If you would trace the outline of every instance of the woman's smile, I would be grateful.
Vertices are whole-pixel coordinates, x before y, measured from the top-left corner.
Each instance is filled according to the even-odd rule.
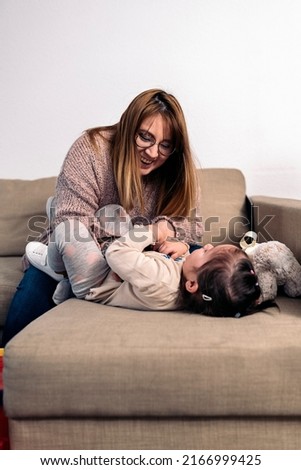
[[[150,159],[145,156],[146,155],[142,155],[140,156],[140,160],[142,164],[143,165],[144,165],[148,166],[155,162],[158,159]]]

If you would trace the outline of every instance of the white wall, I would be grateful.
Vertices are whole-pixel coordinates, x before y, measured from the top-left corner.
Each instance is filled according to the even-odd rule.
[[[116,122],[132,98],[146,88],[161,87],[174,94],[180,101],[185,112],[193,146],[202,167],[238,167],[245,173],[248,193],[301,198],[301,91],[301,0],[25,0],[0,0],[0,131],[1,177],[30,179],[57,174],[67,151],[73,141],[85,128]]]

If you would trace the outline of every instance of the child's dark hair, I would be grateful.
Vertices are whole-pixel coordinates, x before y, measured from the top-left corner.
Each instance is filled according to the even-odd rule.
[[[261,292],[253,266],[246,254],[241,249],[237,248],[236,249],[217,254],[217,256],[204,264],[200,269],[198,273],[198,288],[197,292],[193,293],[188,292],[185,287],[186,280],[183,275],[180,283],[181,299],[181,304],[183,308],[194,312],[212,316],[225,317],[241,316],[251,312],[260,296]]]

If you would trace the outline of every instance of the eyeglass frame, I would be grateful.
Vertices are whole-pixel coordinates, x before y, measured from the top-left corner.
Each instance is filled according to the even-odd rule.
[[[161,157],[162,156],[166,158],[170,157],[176,150],[176,147],[173,147],[173,149],[168,155],[164,155],[160,149],[160,146],[164,141],[157,143],[154,137],[154,136],[147,131],[139,130],[136,132],[135,141],[135,142],[138,148],[143,149],[147,149],[152,147],[157,144],[158,152],[159,153]],[[142,146],[137,143],[137,139],[140,138],[143,133],[148,135],[150,139],[152,139],[154,142],[149,145],[145,146]]]

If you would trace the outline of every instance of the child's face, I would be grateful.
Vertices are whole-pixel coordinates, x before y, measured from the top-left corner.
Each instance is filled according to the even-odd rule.
[[[230,252],[240,252],[243,258],[245,256],[244,252],[239,248],[235,246],[229,244],[219,245],[215,247],[210,244],[208,244],[203,247],[192,252],[186,259],[183,265],[183,274],[186,279],[190,279],[192,280],[196,279],[199,269],[206,263],[213,259],[218,255],[224,253],[225,251]]]

